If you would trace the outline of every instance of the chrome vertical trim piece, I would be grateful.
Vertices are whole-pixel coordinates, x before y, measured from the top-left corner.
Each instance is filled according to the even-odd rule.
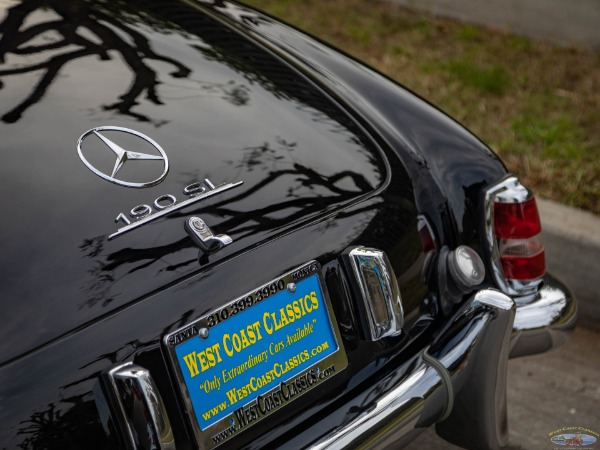
[[[106,393],[110,399],[111,415],[119,428],[127,450],[176,450],[174,436],[168,416],[159,392],[148,370],[130,362],[114,367],[104,375]]]
[[[478,291],[466,304],[463,310],[448,323],[440,336],[430,346],[429,353],[440,361],[446,367],[452,378],[455,391],[454,403],[450,415],[444,420],[436,424],[436,432],[447,441],[464,448],[502,448],[508,444],[507,402],[506,394],[507,384],[507,368],[510,349],[510,342],[516,311],[515,301],[503,293],[489,289]],[[454,351],[448,351],[449,342],[455,343]]]
[[[401,295],[393,268],[384,252],[373,248],[357,247],[350,251],[349,257],[355,279],[360,291],[368,318],[369,330],[369,339],[374,341],[389,336],[394,336],[401,333],[404,320]]]

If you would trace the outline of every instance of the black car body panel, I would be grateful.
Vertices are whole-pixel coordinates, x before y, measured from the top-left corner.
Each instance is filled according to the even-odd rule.
[[[317,437],[298,430],[335,426],[362,411],[341,406],[392,367],[413,359],[418,349],[428,344],[444,322],[431,297],[436,288],[422,276],[426,260],[417,228],[419,217],[427,218],[438,246],[467,244],[482,252],[482,189],[507,175],[503,164],[487,147],[450,118],[405,89],[341,53],[269,17],[231,2],[174,2],[24,1],[5,10],[0,27],[0,93],[2,176],[5,216],[0,225],[5,241],[0,259],[2,272],[0,346],[0,448],[111,449],[121,441],[114,423],[103,425],[96,392],[99,376],[115,364],[130,361],[150,369],[167,407],[178,448],[196,448],[187,415],[161,346],[164,336],[290,270],[314,259],[320,263],[349,365],[320,388],[308,392],[274,415],[227,441],[232,447],[305,446]],[[166,181],[145,189],[126,189],[93,175],[77,157],[76,140],[87,131],[102,124],[134,128],[161,144],[171,161]],[[401,337],[368,342],[344,254],[357,244],[385,251],[394,269],[402,295],[405,323]],[[182,202],[186,186],[206,179],[215,184],[243,181],[241,185],[111,240],[107,238],[120,227],[113,219],[139,205],[153,206],[155,199],[168,194]],[[191,215],[200,216],[215,232],[228,234],[234,242],[214,254],[202,255],[184,230],[183,221]],[[110,153],[98,163],[114,164]],[[144,175],[133,171],[126,174],[134,178]]]
[[[2,234],[11,237],[4,249],[5,298],[20,298],[8,312],[7,321],[20,330],[25,319],[31,331],[17,344],[2,338],[0,351],[5,362],[114,310],[197,271],[197,250],[173,221],[181,222],[181,215],[200,214],[212,228],[228,233],[235,242],[210,260],[211,265],[380,191],[389,177],[386,161],[376,143],[323,93],[286,64],[203,15],[183,14],[190,19],[189,30],[163,19],[156,31],[145,30],[145,23],[127,23],[85,3],[75,11],[68,10],[55,28],[77,25],[107,40],[106,58],[88,42],[88,56],[64,54],[64,48],[39,54],[41,61],[63,58],[60,72],[38,102],[19,113],[17,103],[29,97],[34,84],[31,76],[5,76],[5,91],[15,97],[1,100],[4,107],[2,179],[10,190],[4,207],[18,213],[14,220],[2,222]],[[164,183],[147,189],[126,189],[95,177],[75,157],[73,142],[100,121],[131,125],[161,143],[169,157],[171,169]],[[185,200],[184,187],[207,178],[215,184],[243,181],[243,185],[149,226],[107,242],[104,236],[118,230],[113,219],[138,205],[151,204],[162,194],[171,194],[180,201]],[[30,66],[30,54],[21,57],[8,53],[7,69]],[[98,163],[112,164],[115,156],[98,147]],[[120,176],[140,177],[131,163],[120,172]],[[23,32],[5,36],[7,44],[21,42]],[[50,11],[45,18],[36,13],[42,25],[52,18]],[[36,120],[36,116],[54,117],[51,121]],[[6,326],[7,336],[16,331]],[[139,40],[132,46],[128,39]]]

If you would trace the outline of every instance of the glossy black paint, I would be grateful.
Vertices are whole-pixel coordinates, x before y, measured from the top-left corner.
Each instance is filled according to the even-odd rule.
[[[322,86],[342,104],[355,113],[355,118],[371,131],[381,145],[397,155],[405,166],[414,189],[417,207],[431,222],[441,242],[478,244],[474,234],[481,217],[481,188],[505,176],[506,170],[500,159],[483,143],[454,120],[417,95],[350,57],[264,14],[230,2],[208,1],[201,3],[209,12],[242,32],[246,33],[291,63],[299,66],[306,75]]]
[[[235,240],[231,246],[210,258],[212,263],[256,245],[375,192],[386,182],[387,169],[380,150],[351,119],[284,64],[203,15],[177,11],[186,19],[177,25],[170,21],[168,12],[136,15],[138,23],[125,23],[123,17],[110,17],[101,4],[73,3],[65,12],[63,1],[53,9],[64,14],[58,23],[52,23],[53,13],[36,10],[37,27],[47,27],[70,38],[55,50],[13,54],[26,31],[19,31],[10,39],[4,92],[26,99],[33,82],[30,76],[10,76],[9,70],[25,72],[31,55],[42,58],[47,77],[54,60],[63,57],[62,77],[56,76],[39,102],[22,111],[3,97],[2,151],[5,156],[2,175],[6,187],[5,206],[16,219],[2,221],[2,235],[11,237],[3,252],[2,272],[9,275],[3,289],[5,297],[20,298],[5,318],[12,325],[2,330],[11,333],[26,321],[33,331],[17,345],[1,338],[0,349],[4,361],[17,356],[176,280],[198,270],[197,252],[183,228],[184,218],[198,214],[217,232],[225,232]],[[106,123],[133,128],[148,135],[164,147],[170,159],[170,172],[165,181],[152,188],[134,189],[113,185],[95,176],[78,159],[74,146],[81,133]],[[158,196],[169,193],[184,201],[183,187],[208,177],[214,184],[243,181],[243,185],[229,192],[201,202],[111,242],[105,236],[117,230],[114,218],[140,204],[151,205]],[[63,56],[66,49],[84,39],[80,30],[72,37],[62,29],[77,26],[99,38],[107,48],[96,49],[91,39],[84,42],[88,54]],[[105,171],[113,167],[114,155],[97,140],[87,139],[83,146]],[[118,176],[135,178],[159,163],[127,163]],[[114,132],[105,134],[123,146],[140,144]],[[134,83],[116,104],[120,92],[127,89],[131,77]],[[53,116],[47,123],[35,118]],[[33,42],[51,33],[44,31]]]
[[[313,426],[326,413],[330,422],[358,412],[338,409],[344,398],[390,364],[408,359],[430,336],[435,320],[423,304],[429,292],[420,277],[424,260],[416,227],[419,212],[429,218],[440,242],[477,243],[475,225],[481,187],[502,176],[505,170],[494,155],[460,126],[415,96],[352,60],[264,16],[229,3],[58,1],[24,1],[5,11],[0,28],[0,134],[1,170],[5,213],[0,229],[5,239],[0,259],[3,276],[0,292],[0,448],[114,448],[101,426],[92,392],[100,372],[116,363],[131,360],[151,370],[166,402],[180,448],[194,448],[160,348],[162,336],[292,268],[315,258],[321,263],[350,364],[327,385],[328,392],[311,391],[266,423],[251,428],[230,442],[232,446],[282,445],[294,436],[298,444],[313,438],[296,436],[299,427]],[[154,188],[134,190],[112,185],[90,173],[76,157],[76,138],[92,127],[110,124],[133,128],[157,140],[172,160],[168,179]],[[386,251],[398,276],[407,318],[406,333],[399,339],[375,343],[362,341],[351,289],[338,256],[351,245],[373,246]],[[183,199],[183,186],[207,177],[214,183],[244,181],[243,186],[109,242],[106,237],[118,228],[112,219],[139,204],[150,204],[163,193]],[[229,234],[235,242],[212,256],[201,258],[182,226],[189,215],[200,215],[215,232]]]

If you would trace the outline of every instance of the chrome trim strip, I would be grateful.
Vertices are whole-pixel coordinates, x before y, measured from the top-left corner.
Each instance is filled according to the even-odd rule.
[[[170,206],[162,210],[123,227],[118,229],[118,231],[112,234],[107,239],[111,240],[135,229],[188,206],[217,194],[236,187],[244,183],[240,181],[235,183],[227,183],[214,187],[213,184],[213,189],[193,197],[180,203]]]
[[[157,388],[148,370],[129,362],[112,368],[104,377],[113,406],[111,410],[114,415],[113,419],[120,428],[128,450],[176,450],[174,436],[166,410]]]
[[[434,368],[422,362],[413,372],[398,385],[389,390],[374,401],[372,407],[364,414],[345,424],[310,447],[311,450],[348,449],[357,449],[364,440],[376,434],[376,430],[378,430],[386,424],[397,422],[398,417],[406,416],[397,426],[403,429],[409,424],[405,432],[409,432],[413,428],[412,425],[419,420],[424,407],[424,403],[429,396],[427,392],[435,392],[441,385],[441,378]],[[391,375],[380,385],[385,386],[395,376]]]

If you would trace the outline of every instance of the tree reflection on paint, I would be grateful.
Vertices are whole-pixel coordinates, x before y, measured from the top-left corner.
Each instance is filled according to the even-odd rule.
[[[6,123],[14,123],[21,119],[28,109],[42,100],[65,66],[84,57],[97,56],[101,62],[119,58],[132,74],[133,79],[128,89],[113,102],[101,106],[104,111],[112,111],[159,126],[163,123],[137,111],[135,107],[145,100],[155,105],[163,104],[157,88],[161,84],[157,72],[150,66],[157,62],[169,64],[174,69],[168,74],[174,78],[189,78],[192,70],[176,59],[154,51],[147,37],[138,30],[133,23],[140,22],[160,32],[170,32],[178,27],[167,21],[147,14],[142,14],[132,6],[118,2],[103,1],[91,2],[52,0],[45,1],[27,0],[9,9],[0,27],[0,89],[4,88],[4,83],[10,77],[28,74],[40,74],[28,96],[1,116],[1,120]],[[207,94],[218,93],[223,99],[236,106],[248,103],[248,88],[231,81],[219,83],[199,81],[201,90]],[[31,63],[27,56],[35,56],[40,58],[39,62]],[[44,21],[39,21],[38,12],[43,12]],[[181,29],[176,31],[185,34]]]
[[[58,0],[45,2],[29,0],[10,8],[6,17],[0,26],[0,62],[4,63],[7,54],[22,55],[30,55],[53,50],[51,56],[39,63],[0,70],[0,77],[18,75],[42,71],[42,75],[28,97],[1,117],[5,123],[13,123],[19,120],[28,108],[41,100],[64,66],[77,59],[95,54],[102,60],[111,60],[111,51],[117,52],[134,75],[133,83],[117,102],[104,106],[104,110],[114,110],[142,121],[150,121],[148,117],[133,111],[139,97],[144,95],[147,100],[155,104],[162,104],[156,89],[159,83],[156,73],[145,61],[160,61],[175,67],[170,75],[175,78],[187,77],[190,71],[186,66],[171,58],[158,54],[152,50],[147,39],[140,33],[112,16],[104,13],[99,8],[93,9],[85,3],[77,2],[66,2]],[[59,19],[40,22],[28,27],[24,23],[40,8],[50,9],[58,15]],[[41,37],[51,30],[61,37],[53,42],[40,44],[28,44]]]

